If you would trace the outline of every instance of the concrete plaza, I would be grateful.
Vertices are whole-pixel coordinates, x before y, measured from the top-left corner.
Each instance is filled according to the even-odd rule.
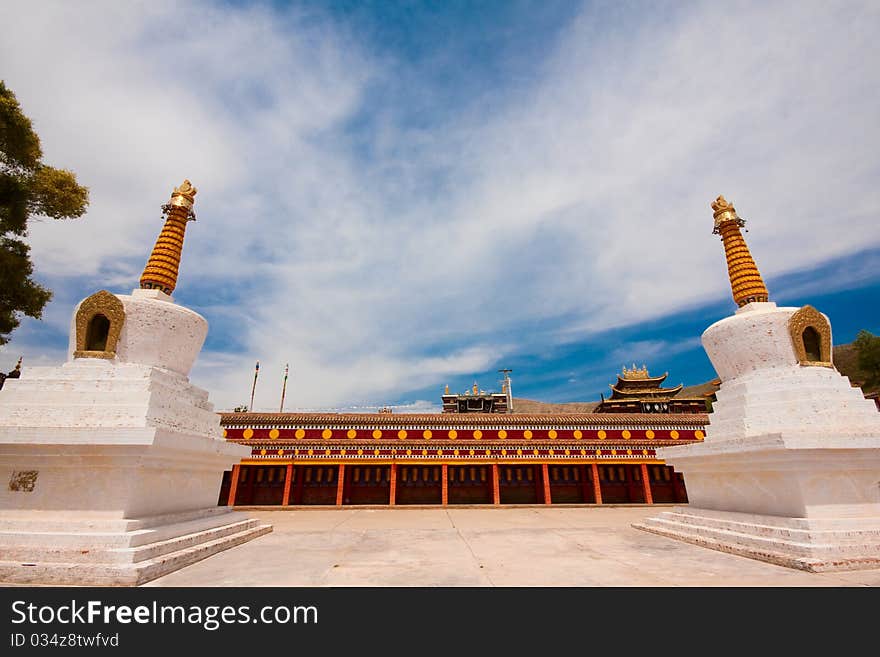
[[[662,505],[631,507],[553,507],[341,508],[315,508],[279,511],[254,510],[248,513],[274,525],[274,532],[223,552],[146,584],[150,586],[433,586],[788,586],[880,586],[880,569],[829,573],[808,573],[696,546],[633,529],[630,524],[656,514]]]

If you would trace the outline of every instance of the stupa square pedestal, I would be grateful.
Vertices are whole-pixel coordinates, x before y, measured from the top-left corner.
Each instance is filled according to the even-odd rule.
[[[670,448],[664,456],[685,472],[690,504],[673,508],[634,526],[641,529],[719,550],[814,572],[880,567],[880,438],[848,439],[845,446],[823,437],[787,437],[777,434],[714,445],[707,444]]]
[[[57,368],[30,368],[0,396],[0,461],[0,578],[0,582],[41,584],[137,585],[271,531],[271,527],[217,504],[222,474],[249,450],[223,441],[219,433],[219,421],[204,391],[192,386],[182,374],[152,366],[95,359],[77,359]]]

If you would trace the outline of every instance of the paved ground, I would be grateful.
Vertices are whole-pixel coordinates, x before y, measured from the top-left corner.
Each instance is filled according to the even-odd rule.
[[[812,574],[703,548],[631,528],[631,523],[658,512],[658,507],[551,508],[523,507],[515,508],[428,508],[309,510],[247,512],[275,525],[272,533],[150,582],[146,586],[683,586],[880,586],[880,570]]]

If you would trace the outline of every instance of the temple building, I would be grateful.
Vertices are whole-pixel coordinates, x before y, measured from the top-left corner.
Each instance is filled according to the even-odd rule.
[[[218,505],[332,505],[579,504],[642,504],[687,502],[684,479],[656,455],[657,447],[702,442],[709,417],[704,412],[644,412],[640,405],[635,411],[548,415],[507,413],[509,383],[499,399],[476,388],[466,395],[443,394],[444,413],[427,414],[220,413],[225,439],[251,448],[251,455],[224,475]]]
[[[667,377],[668,373],[655,377],[651,377],[645,365],[637,369],[634,363],[631,369],[624,367],[615,384],[609,384],[612,391],[611,398],[605,399],[603,395],[602,400],[596,409],[596,413],[705,413],[707,409],[705,397],[678,397],[684,387],[680,384],[673,388],[663,388],[662,384]]]

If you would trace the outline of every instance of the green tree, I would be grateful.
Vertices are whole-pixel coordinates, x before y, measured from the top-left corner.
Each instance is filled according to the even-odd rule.
[[[858,352],[858,367],[866,374],[868,378],[865,382],[864,388],[871,388],[880,385],[880,337],[874,335],[868,331],[863,329],[858,334],[853,344]]]
[[[41,144],[29,118],[24,114],[13,92],[0,80],[0,346],[8,341],[8,336],[19,324],[21,314],[39,319],[46,304],[53,293],[32,279],[33,265],[30,259],[30,249],[23,238],[27,237],[28,221],[34,217],[49,217],[53,219],[77,218],[83,214],[88,204],[88,189],[78,184],[74,172],[43,165]]]

